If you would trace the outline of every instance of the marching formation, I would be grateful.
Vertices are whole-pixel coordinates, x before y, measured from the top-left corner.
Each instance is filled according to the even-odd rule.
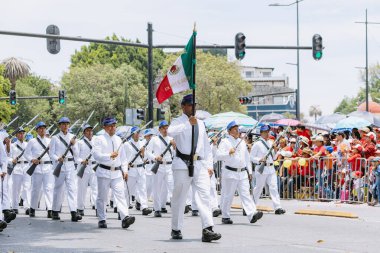
[[[221,224],[233,224],[230,212],[234,196],[238,195],[242,203],[243,213],[251,224],[258,222],[264,215],[256,206],[265,187],[273,203],[275,214],[280,215],[285,213],[280,200],[285,181],[288,192],[292,192],[296,187],[289,188],[289,176],[284,177],[284,172],[292,176],[292,166],[297,163],[305,170],[307,165],[302,159],[325,157],[335,152],[330,146],[325,146],[321,135],[312,139],[302,127],[296,130],[278,128],[275,134],[268,125],[255,126],[244,133],[234,120],[218,132],[208,131],[203,122],[192,115],[193,95],[183,96],[181,104],[183,114],[169,123],[164,120],[159,123],[158,129],[146,129],[135,126],[131,128],[129,134],[116,132],[117,121],[111,117],[104,118],[102,122],[104,133],[93,137],[94,127],[88,124],[93,113],[85,120],[74,135],[70,119],[64,116],[57,121],[59,133],[50,135],[45,123],[41,121],[34,125],[36,136],[26,138],[24,127],[19,127],[9,135],[6,130],[13,122],[2,124],[0,134],[0,150],[1,202],[0,231],[4,230],[11,221],[19,214],[21,205],[30,218],[41,217],[41,210],[46,210],[46,217],[59,221],[63,202],[66,197],[72,222],[81,221],[85,215],[86,196],[90,196],[90,202],[99,220],[98,228],[107,228],[107,218],[106,207],[109,203],[119,215],[122,228],[127,228],[136,222],[136,218],[128,213],[131,208],[141,211],[142,216],[151,215],[158,219],[168,212],[167,207],[169,203],[171,214],[171,238],[178,240],[182,239],[184,214],[190,211],[193,216],[200,216],[202,224],[202,242],[209,242],[221,239],[221,234],[214,231],[214,218],[221,216]],[[375,137],[368,137],[369,141],[364,146],[369,147]],[[300,173],[298,181],[309,175]],[[337,142],[343,143],[347,140],[338,137]],[[337,166],[338,162],[334,159],[331,166]],[[194,129],[194,143],[192,143],[192,129]],[[282,159],[293,159],[290,164]],[[217,164],[221,164],[221,170],[216,170]],[[153,209],[148,205],[153,199]],[[259,129],[259,133],[254,133],[254,129]],[[216,190],[220,190],[220,199]],[[354,145],[353,150],[360,148]]]

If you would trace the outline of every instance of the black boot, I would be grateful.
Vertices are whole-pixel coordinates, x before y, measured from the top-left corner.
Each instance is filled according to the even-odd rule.
[[[168,212],[166,208],[161,208],[161,213],[167,213]]]
[[[172,239],[177,240],[181,240],[183,238],[182,235],[181,231],[179,230],[173,230],[172,229],[171,234]]]
[[[152,213],[152,209],[146,208],[145,207],[142,211],[142,215],[150,215],[148,214]]]
[[[13,211],[6,209],[8,210],[3,210],[4,217],[4,221],[7,223],[9,223],[16,218],[16,213],[12,212]]]
[[[140,210],[141,208],[141,204],[137,201],[136,200],[136,205],[135,206],[136,210]]]
[[[29,217],[35,217],[35,209],[31,208],[29,210]]]
[[[279,208],[275,210],[275,214],[278,215],[285,214],[286,212],[284,209],[280,208]]]
[[[76,222],[82,220],[82,216],[76,212],[75,211],[71,211],[71,220],[72,222]]]
[[[229,218],[222,218],[222,223],[225,224],[233,224],[233,221]]]
[[[7,226],[7,222],[0,220],[0,232],[2,232]]]
[[[247,216],[247,215],[244,209],[243,210],[243,216]]]
[[[118,215],[118,220],[121,220],[121,217],[119,212]]]
[[[23,205],[23,200],[24,199],[20,198],[19,206],[22,207]]]
[[[98,228],[107,228],[107,224],[105,220],[102,220],[98,222]]]
[[[263,214],[263,212],[259,211],[257,211],[253,216],[250,222],[250,223],[254,223],[258,221],[258,220],[262,218]]]
[[[25,210],[25,215],[29,215],[30,213],[30,208],[29,208]]]
[[[185,214],[191,211],[192,210],[190,205],[186,205],[185,207],[184,214]]]
[[[203,229],[202,234],[202,242],[210,242],[214,240],[219,240],[221,238],[221,234],[219,233],[214,232],[212,229],[212,227],[208,227],[208,228]]]
[[[52,211],[52,220],[60,220],[59,212],[57,211]]]
[[[84,216],[84,210],[79,210],[78,208],[77,212],[79,215]]]
[[[52,210],[48,210],[47,213],[47,218],[52,218]]]
[[[113,208],[114,207],[114,203],[111,199],[110,201],[110,207]]]
[[[160,211],[155,211],[154,213],[154,217],[162,217],[162,216]]]
[[[197,210],[192,210],[192,216],[199,216],[199,211]]]
[[[122,221],[122,228],[127,228],[135,222],[135,217],[131,216],[126,216]]]
[[[114,207],[114,213],[118,213],[117,207]]]
[[[219,209],[215,209],[213,212],[213,217],[217,217],[221,214],[221,210]]]

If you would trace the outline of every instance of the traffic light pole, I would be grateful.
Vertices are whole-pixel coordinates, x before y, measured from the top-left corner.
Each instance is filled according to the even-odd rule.
[[[147,28],[148,34],[148,118],[147,122],[151,121],[150,125],[147,127],[153,128],[153,121],[154,123],[153,114],[153,32],[152,23],[148,23],[148,30]]]
[[[17,100],[27,100],[44,99],[57,99],[60,97],[56,96],[32,96],[28,97],[17,97]],[[9,100],[9,97],[0,97],[0,101],[7,100]]]

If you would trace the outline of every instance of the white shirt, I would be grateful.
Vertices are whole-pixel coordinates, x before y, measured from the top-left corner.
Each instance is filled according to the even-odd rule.
[[[169,145],[172,138],[168,136],[164,137],[160,134],[157,136],[153,137],[148,146],[147,147],[147,151],[151,151],[146,153],[146,157],[147,156],[149,160],[154,161],[156,157],[161,155],[165,150],[167,146],[164,143],[160,138],[159,136],[161,136],[166,142]],[[174,150],[171,145],[170,151],[167,151],[163,157],[162,161],[165,162],[171,162],[173,159],[171,154],[175,155],[174,154]],[[171,169],[171,164],[163,164],[159,166],[159,169]]]
[[[11,144],[11,149],[9,162],[12,163],[13,159],[15,159],[23,152],[16,146],[18,145],[24,151],[27,145],[27,144],[25,141],[21,142],[18,140],[16,142]],[[24,153],[18,160],[19,163],[15,164],[12,174],[23,174],[28,168],[28,163],[23,163],[29,160],[25,157],[25,151]]]
[[[217,158],[224,162],[223,171],[223,176],[227,178],[232,178],[240,180],[248,177],[247,171],[236,172],[226,169],[225,166],[228,166],[234,168],[242,168],[246,167],[249,174],[252,174],[252,168],[249,155],[248,150],[244,141],[239,141],[242,139],[238,138],[236,139],[230,135],[228,137],[223,139],[220,144],[218,149]],[[235,153],[231,155],[229,153],[231,149],[237,147],[235,146],[240,142],[240,143],[235,150]]]
[[[73,139],[74,135],[70,133],[68,133],[65,135],[61,132],[51,138],[49,154],[53,162],[53,165],[58,163],[58,159],[64,154],[67,148],[62,142],[59,137],[61,137],[65,140],[68,145],[70,145],[70,141]],[[69,151],[65,157],[63,165],[61,169],[61,172],[63,172],[75,170],[74,161],[69,161],[67,160],[73,158],[74,160],[78,160],[78,146],[77,142],[71,147],[72,153]]]
[[[259,171],[258,170],[258,166],[257,165],[260,164],[260,160],[267,154],[268,150],[261,141],[265,141],[269,149],[273,144],[272,140],[269,139],[266,141],[262,138],[258,138],[260,139],[254,143],[252,147],[250,156],[253,163],[256,164],[256,169],[255,172]],[[270,174],[275,173],[275,170],[273,165],[272,166],[265,166],[264,169],[263,174]],[[266,163],[273,163],[273,159],[271,155],[269,155],[266,161]],[[272,151],[273,157],[274,155]]]
[[[88,145],[86,144],[85,139],[93,148],[93,142],[87,138],[85,137],[83,137],[83,139],[79,141],[78,142],[78,147],[79,151],[78,158],[78,169],[82,166],[81,162],[87,159],[92,152],[92,151]],[[92,155],[89,160],[85,170],[85,173],[95,173],[93,169],[94,165],[95,167],[96,165],[91,163],[95,161],[95,160]]]
[[[96,137],[93,141],[93,156],[97,163],[107,166],[113,167],[117,167],[121,166],[123,172],[128,174],[128,161],[125,152],[125,146],[122,142],[121,138],[116,135],[111,136],[107,133]],[[114,179],[117,178],[122,177],[121,171],[117,170],[113,171],[101,168],[99,165],[96,172],[96,176],[99,177]],[[110,156],[112,152],[117,152],[117,150],[119,154],[114,160]]]
[[[44,151],[44,149],[37,140],[37,138],[47,147],[50,145],[51,140],[47,137],[41,138],[39,135],[35,138],[31,139],[28,143],[26,147],[24,155],[29,162],[33,159],[37,159]],[[43,164],[43,162],[47,161],[51,161],[48,152],[40,159],[41,163],[37,166],[34,173],[45,173],[50,172],[52,168],[52,164]]]
[[[183,113],[181,116],[173,120],[168,129],[168,135],[174,138],[175,143],[178,150],[183,154],[190,155],[191,151],[192,129],[188,116]],[[197,120],[199,130],[198,141],[196,151],[195,153],[203,159],[201,160],[195,161],[194,164],[195,165],[199,164],[201,169],[212,169],[213,167],[212,153],[208,138],[203,121],[198,119]],[[186,170],[188,169],[184,161],[178,157],[174,156],[172,167],[173,170],[180,169]]]
[[[2,141],[0,144],[0,172],[7,172],[7,165],[8,159],[7,154],[5,149],[5,145],[2,144]]]

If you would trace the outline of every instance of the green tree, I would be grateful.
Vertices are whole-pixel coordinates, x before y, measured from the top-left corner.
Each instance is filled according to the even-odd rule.
[[[8,122],[11,118],[11,117],[15,110],[15,108],[10,105],[8,101],[0,101],[0,120],[1,118],[3,122]],[[11,84],[9,79],[8,79],[3,76],[4,74],[4,65],[0,65],[0,97],[8,97]]]
[[[66,90],[67,100],[66,110],[66,115],[73,119],[83,119],[88,116],[93,109],[95,112],[92,122],[100,121],[104,116],[115,116],[121,122],[123,121],[124,107],[145,108],[147,103],[147,91],[142,83],[143,77],[136,69],[129,65],[123,64],[118,68],[114,68],[111,64],[94,64],[90,66],[80,66],[70,68],[69,72],[65,73],[62,79],[62,88]],[[64,110],[60,109],[60,114],[64,115]]]
[[[143,82],[146,87],[147,85],[147,77],[148,55],[148,50],[144,48],[117,45],[103,44],[91,43],[87,46],[82,46],[80,51],[76,51],[74,55],[71,58],[71,67],[84,67],[96,64],[109,64],[118,69],[121,65],[126,64],[130,65],[142,74]],[[164,52],[160,49],[153,49],[153,69],[154,77],[161,68],[165,58]],[[114,35],[105,39],[107,40],[130,42],[132,41],[119,36]],[[137,39],[135,43],[140,43]]]
[[[234,62],[227,62],[225,57],[221,56],[217,56],[197,50],[196,89],[196,95],[198,102],[197,108],[208,111],[212,114],[230,111],[241,112],[245,112],[246,108],[239,103],[238,96],[245,95],[252,89],[250,84],[242,79],[238,65]],[[178,115],[180,111],[180,100],[183,95],[191,92],[189,90],[173,96],[169,99],[170,108],[173,115]],[[179,54],[171,54],[166,59],[164,64],[163,73],[165,73],[175,61]]]
[[[5,59],[2,63],[4,66],[4,70],[3,75],[10,80],[11,84],[11,90],[15,90],[16,88],[16,81],[29,75],[30,71],[30,69],[29,65],[18,59],[13,57],[12,57]]]

